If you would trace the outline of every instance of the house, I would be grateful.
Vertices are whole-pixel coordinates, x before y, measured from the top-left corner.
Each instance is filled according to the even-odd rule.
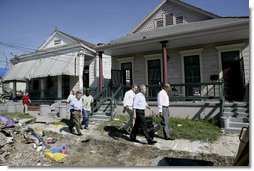
[[[249,34],[249,17],[221,17],[212,13],[193,6],[178,0],[165,0],[153,11],[136,27],[131,32],[124,36],[105,44],[97,46],[96,50],[112,56],[112,80],[119,80],[114,82],[112,86],[127,85],[145,83],[150,89],[148,93],[148,97],[156,97],[158,91],[152,87],[167,81],[172,85],[177,84],[174,88],[180,94],[186,97],[195,96],[212,96],[217,96],[222,92],[221,87],[216,83],[224,81],[224,96],[227,101],[243,101],[246,88],[250,78],[250,57]],[[117,77],[122,79],[113,79]]]
[[[248,117],[248,87],[250,80],[250,57],[249,34],[249,17],[222,17],[178,0],[165,0],[155,9],[137,26],[128,34],[108,43],[98,45],[94,48],[103,54],[109,54],[112,58],[112,64],[111,85],[115,92],[119,93],[121,88],[123,89],[133,84],[146,84],[148,88],[147,98],[154,107],[156,112],[156,96],[164,82],[170,82],[172,89],[172,94],[170,94],[170,107],[172,116],[194,119],[200,118],[205,119],[217,117],[218,118],[231,118],[231,126],[238,125],[238,130],[242,128],[236,123],[237,118],[241,121],[244,119],[235,117],[237,116]],[[242,116],[242,111],[246,112]],[[118,97],[115,93],[114,97]]]
[[[103,60],[99,59],[98,55],[94,49],[93,50],[94,45],[86,41],[76,38],[57,29],[56,29],[44,43],[34,52],[18,56],[12,59],[11,61],[13,65],[3,79],[4,82],[13,82],[13,94],[16,94],[16,84],[19,82],[26,82],[26,90],[29,92],[31,99],[50,99],[54,100],[59,99],[66,99],[72,89],[84,91],[82,90],[87,87],[92,88],[94,95],[99,91],[98,87],[99,82],[105,81],[105,85],[110,78],[111,58],[107,55],[103,55]],[[103,73],[104,80],[99,81],[99,65],[102,65],[103,61],[104,70],[100,72]]]

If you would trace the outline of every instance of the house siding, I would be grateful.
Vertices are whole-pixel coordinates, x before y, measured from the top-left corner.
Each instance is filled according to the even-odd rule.
[[[150,30],[155,28],[155,25],[154,20],[163,18],[163,14],[168,13],[173,13],[174,18],[177,16],[183,16],[184,22],[185,23],[193,22],[203,20],[208,19],[208,17],[203,16],[199,14],[193,12],[189,10],[183,8],[177,5],[173,4],[169,4],[167,3],[145,23],[135,32],[141,32]]]
[[[245,84],[246,84],[250,82],[250,48],[248,43],[248,46],[245,47],[242,52],[242,56],[244,61],[244,65],[245,77]]]

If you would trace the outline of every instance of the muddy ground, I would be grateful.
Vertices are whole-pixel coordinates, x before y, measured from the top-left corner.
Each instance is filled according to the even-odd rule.
[[[60,131],[55,132],[54,129],[47,129],[44,133],[46,137],[55,137],[58,141],[54,144],[50,144],[51,147],[55,147],[58,144],[64,143],[70,152],[70,154],[65,158],[59,161],[53,161],[44,157],[42,151],[38,152],[38,146],[33,143],[27,143],[24,138],[24,130],[28,128],[20,128],[20,130],[15,137],[13,143],[6,145],[0,149],[2,151],[7,151],[8,155],[0,160],[0,165],[11,166],[49,166],[66,167],[64,166],[73,167],[79,167],[83,166],[88,167],[116,167],[151,166],[157,157],[172,157],[188,159],[196,159],[210,161],[214,163],[214,166],[231,166],[235,158],[226,156],[220,156],[216,154],[194,153],[185,152],[169,150],[162,150],[152,145],[148,145],[145,141],[142,143],[138,143],[130,142],[128,137],[119,130],[112,127],[105,127],[105,131],[99,131],[92,129],[83,131],[84,136],[80,137],[69,133],[68,127],[64,126],[59,129]],[[28,126],[44,128],[46,126],[42,124],[38,125],[34,124]]]

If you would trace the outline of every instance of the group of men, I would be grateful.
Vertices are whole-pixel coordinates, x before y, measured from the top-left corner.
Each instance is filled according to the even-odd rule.
[[[145,95],[147,90],[145,85],[143,84],[142,84],[138,87],[137,85],[133,85],[131,90],[127,91],[124,96],[123,104],[124,108],[123,112],[127,111],[128,115],[129,113],[130,120],[124,125],[123,130],[124,132],[128,132],[129,128],[133,128],[131,130],[130,136],[130,140],[135,142],[139,141],[136,138],[136,137],[140,128],[142,132],[147,140],[148,144],[154,144],[157,142],[153,140],[153,136],[150,135],[148,131],[147,124],[145,118],[145,109],[147,108],[151,110],[146,101]],[[157,98],[158,109],[159,115],[161,118],[161,125],[163,128],[164,139],[169,140],[174,140],[174,138],[170,137],[169,132],[168,122],[169,120],[169,98],[168,94],[171,89],[169,84],[165,83],[162,90],[158,93]],[[139,91],[136,95],[136,93],[139,88]]]
[[[90,90],[91,89],[87,88],[84,95],[79,91],[75,92],[73,89],[67,99],[67,109],[70,114],[70,121],[69,128],[71,133],[74,133],[73,127],[74,128],[75,126],[77,133],[78,136],[82,136],[81,129],[89,129],[88,127],[90,115],[91,115],[93,104],[93,98],[90,94]],[[82,123],[81,121],[82,115],[83,117]]]

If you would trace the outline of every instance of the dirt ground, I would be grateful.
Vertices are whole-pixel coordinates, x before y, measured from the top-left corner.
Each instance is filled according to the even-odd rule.
[[[128,137],[119,130],[113,127],[105,127],[105,131],[98,131],[93,128],[89,130],[82,130],[84,136],[80,137],[69,133],[68,126],[63,126],[58,128],[43,124],[32,124],[31,127],[36,127],[45,130],[45,137],[55,137],[58,141],[54,144],[49,145],[54,148],[58,144],[65,144],[70,153],[67,157],[59,161],[53,161],[44,157],[42,151],[38,151],[38,147],[33,143],[26,143],[24,140],[24,136],[23,131],[28,128],[21,128],[19,133],[16,135],[13,143],[5,145],[0,151],[8,151],[8,155],[4,159],[0,160],[0,165],[19,167],[22,166],[38,166],[79,167],[124,167],[147,166],[151,166],[157,157],[172,157],[188,159],[194,159],[210,161],[214,163],[214,166],[231,166],[235,158],[226,156],[220,156],[216,154],[194,153],[171,150],[162,150],[152,145],[146,144],[146,141],[139,143],[130,142]]]

